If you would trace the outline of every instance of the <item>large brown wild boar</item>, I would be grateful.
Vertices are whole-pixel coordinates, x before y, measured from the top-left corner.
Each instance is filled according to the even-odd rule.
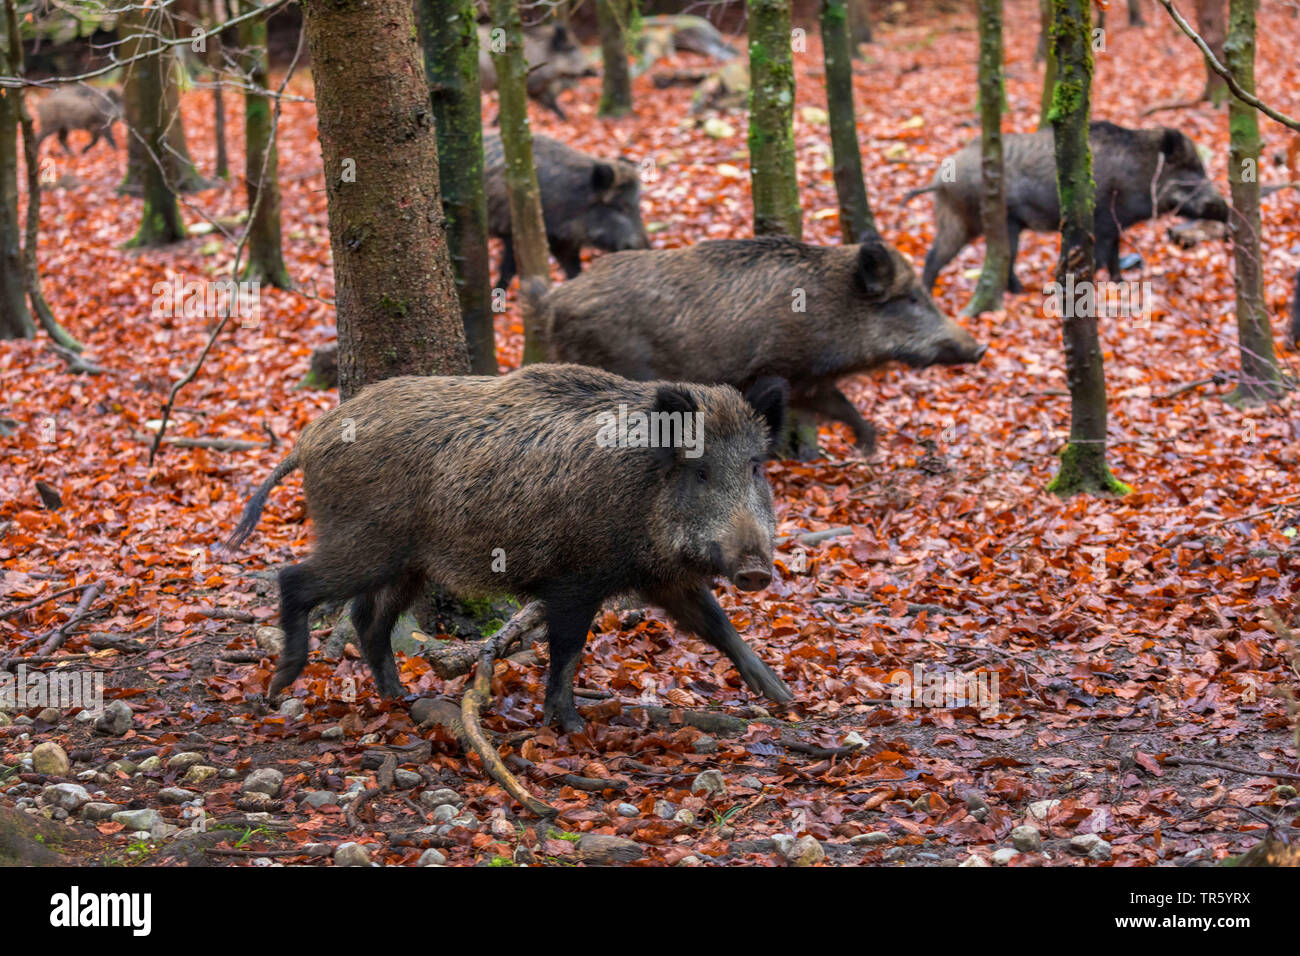
[[[37,146],[51,135],[57,134],[60,143],[66,153],[72,153],[67,136],[71,130],[86,130],[92,134],[92,139],[81,152],[85,154],[104,136],[113,150],[118,148],[112,133],[112,124],[122,119],[122,97],[117,89],[100,89],[81,84],[62,87],[41,100],[38,106],[39,126]]]
[[[397,618],[430,581],[463,597],[508,594],[543,601],[551,654],[544,714],[569,731],[584,725],[573,704],[572,686],[591,619],[604,600],[636,591],[730,658],[749,687],[779,702],[791,699],[783,681],[741,640],[708,588],[714,576],[726,575],[742,590],[761,590],[770,582],[773,541],[772,495],[762,469],[771,435],[780,426],[785,384],[771,378],[755,383],[746,398],[730,387],[631,382],[600,370],[576,366],[532,365],[503,377],[401,377],[378,382],[306,426],[292,452],[254,493],[228,543],[234,548],[251,533],[272,487],[294,469],[302,468],[305,499],[318,536],[311,557],[280,572],[281,622],[286,641],[269,691],[273,697],[292,683],[307,662],[309,610],[326,598],[353,598],[352,618],[379,691],[390,697],[402,694],[389,640]]]

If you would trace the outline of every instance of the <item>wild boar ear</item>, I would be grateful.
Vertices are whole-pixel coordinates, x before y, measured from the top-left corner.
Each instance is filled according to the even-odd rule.
[[[685,389],[675,385],[660,385],[656,392],[653,413],[679,413],[683,415],[696,413],[700,409],[694,395]],[[679,449],[661,446],[652,448],[656,462],[663,471],[669,470],[675,462]]]
[[[613,167],[606,163],[598,162],[593,165],[591,182],[593,190],[603,193],[614,185],[616,173]]]
[[[566,50],[570,46],[570,42],[567,30],[562,24],[557,24],[553,30],[551,45],[553,50],[560,51]]]
[[[1181,132],[1175,129],[1163,126],[1162,130],[1160,144],[1160,150],[1166,157],[1173,157],[1182,148],[1182,136]]]
[[[857,278],[863,293],[869,298],[876,299],[883,298],[891,284],[894,277],[894,263],[883,241],[877,233],[866,232],[861,238],[859,248]]]
[[[745,393],[745,400],[765,419],[768,429],[768,452],[772,452],[780,440],[784,426],[788,393],[788,385],[784,379],[777,377],[763,377],[755,381]]]

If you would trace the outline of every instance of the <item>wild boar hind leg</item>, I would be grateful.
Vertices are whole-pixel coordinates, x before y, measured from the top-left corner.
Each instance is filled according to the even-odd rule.
[[[543,717],[545,723],[556,723],[565,733],[580,732],[586,726],[574,703],[573,685],[590,625],[601,602],[581,593],[556,591],[541,596],[545,605],[550,661],[548,672]]]
[[[725,654],[733,663],[741,677],[752,690],[774,701],[782,703],[793,700],[793,695],[782,680],[741,638],[708,588],[702,585],[692,590],[652,595],[651,600],[665,609],[680,627],[690,631]]]
[[[861,415],[853,404],[836,385],[819,386],[793,395],[790,402],[793,407],[808,410],[827,418],[842,422],[854,431],[855,443],[866,459],[874,456],[877,433],[875,427]]]

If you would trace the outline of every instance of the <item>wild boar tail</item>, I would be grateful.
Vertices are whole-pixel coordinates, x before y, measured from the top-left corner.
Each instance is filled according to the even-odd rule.
[[[938,189],[938,185],[933,183],[924,187],[914,189],[906,193],[899,205],[905,205],[918,196],[925,193],[934,191]]]
[[[256,491],[245,507],[238,524],[225,543],[226,550],[234,551],[245,541],[254,529],[271,491],[284,477],[299,467],[296,449],[281,461]]]
[[[540,277],[533,276],[521,278],[521,299],[525,328],[531,327],[541,332],[543,353],[550,360],[550,343],[552,336],[552,319],[553,311],[545,305],[545,297],[548,290],[545,282]]]

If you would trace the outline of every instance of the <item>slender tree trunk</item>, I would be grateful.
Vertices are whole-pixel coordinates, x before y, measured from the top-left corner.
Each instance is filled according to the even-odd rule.
[[[124,56],[129,57],[152,50],[159,51],[126,66],[126,89],[127,123],[132,128],[128,138],[137,145],[142,158],[138,167],[143,193],[143,204],[140,229],[126,247],[145,247],[169,244],[187,237],[172,180],[168,173],[168,113],[165,107],[165,89],[173,61],[170,51],[164,48],[156,28],[156,18],[149,9],[134,8],[122,15],[121,33],[138,36],[124,45]]]
[[[6,89],[3,94],[14,98],[23,136],[28,200],[26,214],[25,237],[22,258],[23,285],[26,290],[31,309],[41,326],[56,344],[80,353],[84,347],[58,323],[42,291],[37,256],[41,198],[39,178],[38,144],[33,121],[25,101],[25,95],[21,89]],[[8,71],[11,76],[26,77],[22,42],[7,44]],[[16,8],[16,0],[4,0],[3,30],[11,38],[20,36]]]
[[[981,183],[980,216],[986,242],[986,256],[974,296],[964,312],[968,315],[976,315],[1001,308],[1003,295],[1006,291],[1010,261],[1001,125],[1004,96],[1004,72],[1002,30],[1002,0],[977,0],[980,43],[978,81],[981,122]]]
[[[18,209],[17,160],[17,134],[22,93],[18,88],[0,88],[0,339],[34,338],[35,328],[27,303],[24,284],[21,233]],[[10,50],[10,34],[7,18],[0,18],[0,32],[3,36],[6,51]]]
[[[1050,119],[1054,131],[1058,189],[1062,221],[1061,253],[1055,273],[1062,310],[1063,335],[1068,384],[1071,395],[1071,427],[1069,443],[1061,455],[1060,469],[1048,489],[1064,497],[1079,493],[1127,493],[1130,489],[1112,476],[1106,462],[1107,405],[1103,361],[1099,340],[1095,298],[1079,302],[1074,291],[1093,288],[1095,250],[1094,219],[1095,197],[1089,139],[1090,103],[1093,64],[1090,45],[1092,25],[1089,0],[1054,0],[1052,40],[1057,69]]]
[[[1219,61],[1223,63],[1225,54],[1224,48],[1227,26],[1225,16],[1225,0],[1195,0],[1195,10],[1197,31]],[[1223,103],[1230,95],[1225,80],[1209,66],[1209,59],[1205,60],[1206,82],[1202,99],[1217,106]]]
[[[748,28],[751,81],[751,102],[748,139],[750,153],[755,235],[786,235],[796,239],[801,238],[801,220],[793,135],[793,116],[795,85],[792,61],[790,0],[748,0],[749,16]]]
[[[549,285],[548,248],[532,147],[532,137],[527,116],[526,76],[527,68],[524,56],[521,20],[516,0],[491,0],[492,26],[504,31],[505,46],[502,52],[492,54],[498,78],[500,113],[499,123],[504,155],[504,174],[511,217],[512,243],[521,283],[533,278]],[[523,362],[527,363],[544,360],[545,345],[539,329],[534,326],[531,315],[526,312]]]
[[[1052,39],[1052,25],[1054,16],[1055,0],[1040,0],[1040,42],[1043,46],[1045,67],[1040,106],[1039,130],[1050,124],[1049,119],[1057,76],[1057,66],[1055,48]]]
[[[1230,148],[1229,175],[1233,210],[1231,216],[1237,320],[1241,370],[1239,384],[1228,400],[1241,405],[1261,405],[1282,395],[1282,375],[1277,365],[1269,316],[1263,293],[1259,171],[1260,141],[1258,118],[1254,108],[1233,96],[1229,102]],[[1254,94],[1256,0],[1231,0],[1228,31],[1224,47],[1227,67],[1242,90]]]
[[[851,56],[858,59],[861,55],[859,45],[873,42],[873,34],[871,18],[870,0],[847,0],[849,37]]]
[[[1141,0],[1128,0],[1127,4],[1129,25],[1138,27],[1146,25],[1141,4]]]
[[[370,0],[364,6],[336,0],[302,0],[304,23],[313,70],[336,288],[340,398],[347,399],[368,383],[399,375],[455,375],[468,373],[469,365],[444,224],[438,182],[438,157],[429,92],[421,67],[412,4],[407,0]]]
[[[418,16],[423,43],[425,70],[431,94],[438,144],[441,196],[472,372],[494,376],[498,371],[491,295],[484,172],[478,38],[473,0],[420,0]]]
[[[864,232],[876,230],[864,182],[861,156],[856,125],[848,24],[848,9],[844,0],[821,0],[821,26],[826,74],[826,83],[834,177],[838,201],[841,234],[846,244],[857,243]]]
[[[240,22],[238,27],[239,43],[244,52],[244,70],[249,88],[244,95],[246,155],[245,180],[249,213],[247,251],[247,263],[240,275],[241,280],[254,281],[284,289],[292,287],[282,256],[281,205],[278,178],[278,154],[271,96],[259,91],[268,89],[267,24],[265,15]]]
[[[213,85],[212,95],[213,99],[214,133],[216,157],[215,162],[215,175],[222,180],[230,179],[226,129],[226,114],[222,88],[223,68],[223,49],[221,36],[219,32],[208,38],[207,60]],[[208,8],[209,12],[208,21],[212,28],[226,20],[226,8],[224,0],[209,0]]]
[[[626,115],[633,107],[628,57],[635,0],[597,0],[596,5],[603,61],[602,68],[602,91],[598,115],[604,117],[616,117]]]

